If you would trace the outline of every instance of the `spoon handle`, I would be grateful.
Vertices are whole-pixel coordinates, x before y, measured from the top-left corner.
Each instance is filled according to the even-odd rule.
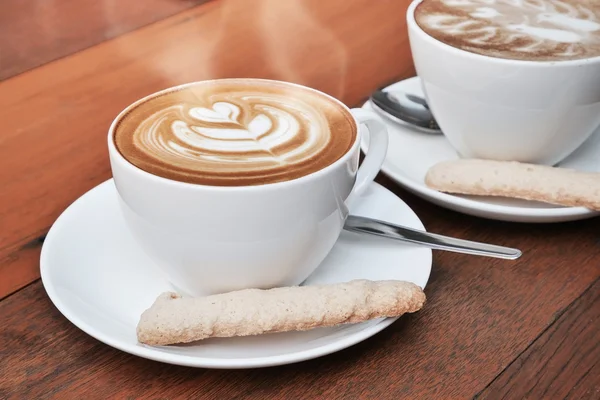
[[[430,233],[396,225],[379,220],[363,217],[349,215],[344,226],[345,230],[375,235],[426,246],[433,249],[451,251],[461,253],[507,259],[513,260],[518,258],[523,254],[520,250],[511,248],[471,241],[449,237],[437,234]]]

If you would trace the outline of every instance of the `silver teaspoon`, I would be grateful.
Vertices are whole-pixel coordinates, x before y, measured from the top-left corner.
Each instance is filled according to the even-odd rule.
[[[349,215],[345,221],[344,229],[350,231],[375,235],[410,243],[421,245],[434,249],[450,251],[454,252],[513,260],[518,258],[523,254],[520,250],[511,248],[454,238],[432,233],[417,230],[374,219],[364,217]]]
[[[442,133],[425,100],[418,96],[399,91],[391,91],[385,92],[381,90],[376,90],[370,97],[371,102],[375,110],[386,117],[397,123],[410,126],[422,132],[436,134]]]

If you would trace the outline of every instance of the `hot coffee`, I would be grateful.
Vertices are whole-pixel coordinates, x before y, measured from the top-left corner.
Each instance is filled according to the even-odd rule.
[[[425,0],[415,8],[414,16],[419,27],[429,35],[453,47],[487,56],[521,60],[544,61],[554,61],[578,59],[600,56],[600,2],[596,0]]]
[[[243,186],[265,184],[290,180],[316,172],[335,162],[350,150],[356,139],[357,129],[353,117],[341,103],[318,92],[307,88],[281,82],[253,79],[225,79],[196,83],[157,93],[133,106],[117,123],[114,136],[115,146],[124,158],[137,167],[157,176],[184,182],[215,186]]]
[[[385,126],[376,114],[362,109],[349,109],[333,98],[316,90],[284,82],[250,79],[228,79],[193,83],[155,93],[130,105],[117,116],[109,128],[107,142],[110,162],[123,220],[140,246],[180,292],[196,296],[227,292],[247,288],[264,288],[299,285],[321,264],[336,242],[342,230],[348,209],[376,176],[387,153],[388,136]],[[369,149],[359,167],[361,135],[368,133]]]

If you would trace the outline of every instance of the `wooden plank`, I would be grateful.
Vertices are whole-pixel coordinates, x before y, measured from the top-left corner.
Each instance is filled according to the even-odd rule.
[[[315,87],[353,104],[383,83],[414,74],[405,27],[404,14],[409,1],[332,0],[328,1],[230,0],[208,3],[0,83],[0,120],[4,124],[0,139],[0,241],[0,298],[39,277],[38,265],[20,254],[24,247],[44,234],[63,209],[84,192],[110,177],[106,146],[106,133],[111,121],[122,108],[137,99],[162,88],[190,81],[222,77],[264,77],[291,81]]]
[[[0,293],[4,294],[1,298],[12,293],[22,287],[28,282],[35,280],[39,275],[39,262],[43,240],[43,236],[32,240],[10,253],[0,260],[0,273],[3,271],[10,271],[10,273],[2,274],[0,280]]]
[[[428,229],[465,238],[521,247],[525,256],[514,262],[436,251],[431,279],[426,291],[429,300],[422,311],[402,319],[371,339],[333,355],[303,363],[269,369],[238,371],[217,371],[175,367],[133,357],[106,346],[87,336],[72,325],[50,304],[39,281],[0,302],[0,398],[36,398],[50,392],[58,399],[64,396],[110,398],[345,398],[411,398],[450,399],[471,398],[485,387],[531,344],[555,319],[555,314],[564,309],[599,277],[600,248],[597,239],[600,219],[553,225],[526,225],[488,221],[451,212],[421,201],[401,190],[384,177],[379,177],[380,182],[391,188],[419,213]],[[600,333],[598,323],[588,326],[595,338]],[[594,381],[583,381],[581,391],[590,390]]]
[[[481,394],[480,399],[537,399],[554,398],[579,400],[600,398],[600,347],[599,343],[600,323],[600,281],[597,280],[584,294],[565,310],[555,323],[551,326]]]
[[[133,1],[108,0],[2,0],[0,15],[0,81],[60,58],[64,57],[143,26],[175,14],[207,0],[155,0]]]

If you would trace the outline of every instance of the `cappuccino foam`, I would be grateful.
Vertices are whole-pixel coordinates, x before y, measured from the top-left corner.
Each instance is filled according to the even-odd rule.
[[[225,79],[196,83],[156,94],[133,107],[117,122],[114,137],[115,145],[124,158],[139,168],[155,175],[184,182],[216,186],[241,186],[265,184],[290,180],[318,171],[333,163],[349,151],[356,138],[356,127],[353,117],[342,104],[318,92],[299,86],[274,81],[247,79]]]
[[[415,8],[415,20],[422,30],[436,39],[453,47],[487,56],[521,60],[544,61],[554,61],[580,59],[600,56],[600,1],[596,0],[425,0]]]

